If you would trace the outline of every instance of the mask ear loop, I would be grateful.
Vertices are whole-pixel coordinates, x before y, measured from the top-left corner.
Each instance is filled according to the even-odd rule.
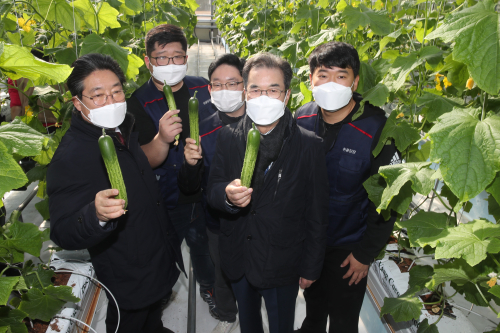
[[[77,96],[75,96],[76,98],[81,104],[82,105],[89,110],[89,112],[91,111]],[[85,115],[82,111],[78,110],[81,114],[84,117],[90,122],[92,123],[91,119]]]

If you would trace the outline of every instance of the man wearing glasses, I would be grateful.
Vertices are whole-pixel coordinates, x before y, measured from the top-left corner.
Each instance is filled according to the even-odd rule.
[[[139,132],[139,142],[155,173],[171,220],[181,241],[185,238],[190,251],[195,277],[200,286],[200,295],[208,303],[210,314],[217,319],[218,315],[213,295],[214,277],[214,267],[209,254],[204,212],[200,202],[201,196],[200,190],[187,194],[180,191],[177,182],[178,173],[183,163],[184,144],[190,133],[188,110],[188,102],[197,90],[196,96],[199,100],[199,116],[200,122],[215,112],[212,108],[208,87],[208,81],[201,77],[186,76],[187,66],[187,40],[181,28],[167,23],[155,27],[148,32],[145,42],[146,52],[145,63],[151,74],[151,79],[136,90],[127,102],[128,110],[136,117],[135,130]],[[164,83],[171,86],[176,104],[178,110],[170,110],[163,92]],[[180,133],[180,139],[178,143],[173,140]]]
[[[173,332],[163,326],[161,301],[171,293],[179,275],[176,263],[183,269],[180,245],[166,212],[155,177],[132,129],[134,119],[127,111],[122,84],[126,82],[125,77],[117,62],[108,56],[94,53],[82,56],[74,62],[72,72],[67,81],[74,106],[71,124],[55,153],[47,173],[47,191],[50,196],[49,205],[51,220],[50,238],[59,246],[68,250],[88,249],[98,279],[108,288],[107,294],[109,301],[106,318],[106,333]],[[99,148],[98,141],[104,130],[112,138],[127,191],[128,205],[124,208],[125,200],[117,199],[118,190],[110,188],[110,182]],[[117,302],[117,307],[112,299],[111,293]]]
[[[263,333],[261,313],[261,302],[263,296],[268,316],[270,333],[289,333],[293,331],[295,304],[299,286],[307,289],[320,275],[326,243],[326,230],[328,223],[328,191],[326,163],[319,138],[312,133],[297,126],[286,106],[290,95],[290,84],[293,74],[290,65],[284,60],[268,53],[261,53],[246,61],[243,71],[243,76],[246,94],[246,115],[238,122],[222,128],[219,132],[214,156],[211,165],[207,191],[208,203],[215,209],[221,211],[219,243],[222,268],[230,280],[237,301],[242,333]],[[262,136],[250,189],[242,186],[240,178],[246,146],[246,139],[253,122]]]
[[[197,146],[192,138],[186,139],[186,145],[184,150],[185,160],[179,175],[179,187],[186,192],[195,192],[201,185],[203,195],[202,202],[206,212],[206,222],[210,253],[215,266],[215,299],[220,321],[211,333],[229,333],[237,327],[237,308],[230,282],[221,268],[218,240],[220,231],[220,212],[208,206],[206,198],[206,189],[210,167],[215,151],[217,134],[222,127],[237,122],[242,119],[245,113],[245,104],[244,100],[242,71],[245,61],[232,54],[224,54],[211,63],[208,70],[208,75],[210,82],[209,89],[213,105],[217,107],[217,112],[200,123],[201,146]]]

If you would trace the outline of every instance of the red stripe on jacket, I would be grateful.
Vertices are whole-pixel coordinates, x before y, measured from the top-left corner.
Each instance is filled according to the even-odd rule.
[[[201,138],[210,134],[214,132],[223,127],[222,125],[209,132],[200,136]]]
[[[371,135],[368,133],[357,127],[351,123],[347,123],[351,126],[356,129],[370,138],[373,138],[372,135]]]
[[[208,86],[208,84],[205,84],[207,85],[192,87],[188,89],[191,89],[204,88]]]
[[[151,101],[145,102],[144,107],[145,108],[147,104],[148,104],[158,101],[165,99],[162,97],[163,98],[156,99]]]
[[[317,114],[312,114],[314,115],[307,115],[298,117],[297,119],[307,118],[310,117],[317,116]]]

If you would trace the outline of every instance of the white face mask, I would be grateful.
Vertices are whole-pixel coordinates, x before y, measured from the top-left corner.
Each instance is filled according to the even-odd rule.
[[[213,91],[212,89],[211,95],[211,99],[212,103],[216,106],[219,111],[227,113],[233,112],[239,109],[243,105],[245,101],[243,100],[242,95],[243,91],[235,91],[227,90]]]
[[[77,98],[84,107],[90,111],[88,117],[82,112],[82,116],[83,116],[96,126],[107,129],[111,128],[115,128],[122,124],[123,120],[124,120],[127,108],[126,102],[116,103],[107,105],[94,109],[90,109],[87,107]]]
[[[182,65],[175,65],[157,66],[151,65],[153,69],[152,76],[162,83],[166,83],[167,85],[172,86],[178,84],[186,76],[187,68],[187,63]]]
[[[248,115],[253,122],[258,125],[264,126],[269,125],[273,123],[277,120],[282,117],[285,111],[286,103],[278,99],[271,98],[266,95],[260,95],[262,96],[246,101],[247,105],[246,111]],[[287,91],[284,100],[286,101],[288,93]]]
[[[329,82],[319,86],[315,86],[312,91],[312,93],[316,103],[325,111],[333,112],[337,111],[341,109],[347,105],[351,99],[353,94],[351,89],[355,83],[353,82],[350,88],[333,82]]]

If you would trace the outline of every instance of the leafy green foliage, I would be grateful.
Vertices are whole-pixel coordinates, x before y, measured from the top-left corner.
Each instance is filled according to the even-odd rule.
[[[398,222],[398,225],[407,230],[411,246],[413,247],[429,245],[435,247],[443,230],[447,229],[447,215],[443,213],[439,213],[420,211],[408,220]]]
[[[480,274],[463,259],[457,259],[450,263],[439,265],[434,265],[434,272],[433,281],[435,285],[448,281],[452,281],[460,286],[470,282],[475,283],[479,275]]]
[[[14,287],[19,281],[19,277],[5,277],[1,276],[0,279],[0,305],[6,305],[9,298],[11,292]]]
[[[431,279],[434,272],[433,267],[426,265],[425,266],[419,265],[415,265],[409,272],[410,277],[409,280],[409,290],[422,290]]]
[[[496,174],[500,169],[500,116],[489,116],[481,122],[478,118],[478,110],[470,109],[464,110],[455,108],[450,112],[442,115],[429,133],[431,141],[431,151],[430,158],[432,162],[440,163],[440,169],[444,180],[454,194],[459,198],[460,202],[465,202],[479,194],[488,185],[492,182]]]
[[[39,319],[43,321],[49,321],[60,309],[66,302],[77,302],[80,300],[73,296],[71,287],[67,286],[53,287],[55,286],[48,286],[42,290],[37,288],[29,289],[27,293],[23,294],[21,304],[20,302],[19,310],[26,312],[31,319]]]
[[[391,27],[390,22],[388,17],[383,13],[379,11],[374,11],[368,8],[363,4],[356,8],[349,5],[345,6],[344,13],[348,30],[349,31],[356,29],[360,26],[364,27],[369,26],[375,34],[380,35],[388,35],[391,31]]]
[[[486,258],[486,253],[498,253],[500,250],[500,240],[495,237],[500,237],[500,226],[484,220],[475,220],[465,224],[461,224],[454,228],[450,228],[443,232],[436,248],[435,259],[446,258],[464,258],[469,265],[474,266]]]
[[[422,304],[418,298],[404,294],[398,298],[385,298],[383,307],[381,309],[381,315],[388,314],[392,315],[395,321],[406,321],[410,320],[414,318],[419,318],[422,308]]]
[[[467,65],[474,80],[480,88],[493,95],[498,95],[500,88],[500,15],[495,9],[497,2],[492,0],[479,1],[479,2],[473,6],[454,13],[445,19],[444,24],[427,36],[427,39],[441,38],[446,42],[455,42],[455,46],[453,49],[453,59]]]
[[[0,307],[0,327],[8,327],[12,333],[28,333],[26,326],[22,321],[27,315],[26,313],[20,310],[16,309],[12,309],[8,307]]]
[[[426,317],[419,325],[418,328],[417,333],[437,333],[439,332],[436,325],[434,323],[429,325],[428,320]]]
[[[375,157],[381,152],[386,141],[391,138],[394,139],[396,146],[399,151],[403,151],[411,144],[420,139],[420,135],[418,130],[410,125],[405,121],[398,120],[398,111],[393,111],[390,116],[387,120],[386,124],[383,129],[378,143],[374,150],[373,149],[373,154]]]

